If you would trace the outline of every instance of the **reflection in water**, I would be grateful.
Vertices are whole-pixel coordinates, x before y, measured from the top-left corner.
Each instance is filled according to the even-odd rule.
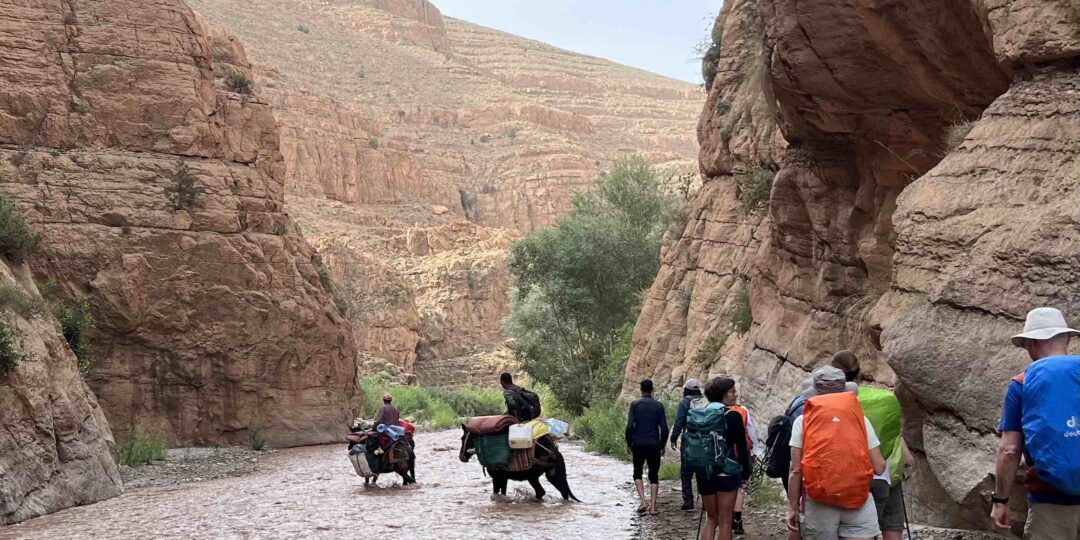
[[[528,483],[511,483],[510,496],[492,499],[490,481],[475,461],[465,464],[458,460],[460,430],[417,434],[417,486],[401,487],[398,475],[382,475],[376,488],[365,488],[348,461],[344,444],[283,450],[267,457],[254,475],[175,486],[144,489],[89,506],[76,508],[0,529],[0,539],[18,539],[225,538],[407,538],[487,538],[616,539],[636,536],[633,498],[627,488],[631,467],[615,460],[585,453],[577,445],[563,444],[571,487],[583,503],[564,502],[554,488],[541,479],[549,493],[543,502],[535,502]]]

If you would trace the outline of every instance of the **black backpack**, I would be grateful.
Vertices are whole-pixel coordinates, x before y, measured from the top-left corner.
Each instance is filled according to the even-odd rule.
[[[766,477],[774,478],[786,478],[789,474],[791,456],[790,441],[794,419],[792,416],[795,403],[799,398],[795,397],[789,405],[784,414],[774,417],[770,422],[768,429],[766,443],[766,453],[764,460]]]
[[[519,407],[520,421],[525,422],[538,418],[541,414],[541,401],[538,395],[525,388],[520,388],[517,393],[519,398],[518,403]]]

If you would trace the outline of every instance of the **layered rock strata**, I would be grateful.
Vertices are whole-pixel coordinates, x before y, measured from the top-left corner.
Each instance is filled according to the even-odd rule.
[[[725,3],[704,68],[707,76],[716,75],[698,128],[705,185],[687,209],[688,227],[664,246],[662,270],[648,296],[636,329],[625,385],[647,376],[669,387],[691,376],[736,375],[745,401],[763,421],[780,412],[810,370],[826,362],[833,351],[851,347],[862,357],[867,380],[896,387],[907,410],[906,435],[920,458],[915,485],[915,512],[921,520],[949,526],[988,528],[986,499],[993,463],[995,421],[1005,384],[1025,364],[1024,353],[1007,345],[1027,309],[1046,304],[1069,309],[1075,296],[1077,153],[1077,9],[1067,2],[914,2],[910,3],[749,1]],[[772,176],[767,207],[753,210],[753,175]],[[742,333],[747,311],[754,322]]]
[[[114,456],[114,442],[105,414],[79,374],[76,359],[64,338],[59,325],[44,306],[27,266],[0,262],[0,285],[7,299],[0,315],[4,325],[14,331],[14,345],[27,356],[10,372],[0,376],[0,465],[0,526],[73,506],[91,503],[117,495],[122,491],[122,483]],[[11,302],[15,295],[23,298],[22,302]],[[19,310],[12,305],[28,304]]]
[[[30,260],[35,275],[56,280],[64,296],[88,302],[97,324],[91,338],[98,359],[88,379],[114,429],[124,433],[130,428],[158,434],[173,445],[245,442],[257,428],[277,446],[333,441],[349,418],[355,390],[355,348],[350,330],[319,282],[316,253],[284,210],[284,163],[278,148],[279,129],[269,106],[246,85],[252,75],[241,46],[223,30],[205,28],[183,1],[172,0],[150,4],[96,1],[44,2],[0,2],[4,23],[0,41],[0,164],[5,174],[4,190],[24,207],[43,233],[42,251]]]
[[[694,172],[697,149],[692,130],[704,95],[694,86],[442,16],[429,1],[354,0],[334,2],[192,0],[192,4],[203,16],[238,32],[256,63],[256,80],[281,121],[289,206],[312,241],[333,256],[335,285],[345,304],[386,306],[385,310],[357,309],[349,316],[362,352],[373,359],[392,362],[424,383],[460,384],[478,367],[497,369],[506,365],[501,321],[507,313],[509,277],[501,263],[513,238],[551,224],[568,209],[573,190],[586,189],[618,157],[640,152],[672,176]],[[426,253],[409,248],[429,234],[446,239],[455,247]],[[366,275],[378,275],[383,286],[358,283]],[[499,247],[486,246],[487,238],[503,238]]]

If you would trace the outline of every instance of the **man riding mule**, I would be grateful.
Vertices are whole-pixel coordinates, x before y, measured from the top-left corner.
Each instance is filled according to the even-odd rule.
[[[394,426],[394,430],[385,429],[381,432],[376,429],[371,429],[361,421],[351,428],[352,433],[346,436],[350,460],[357,474],[365,478],[365,486],[377,483],[378,475],[393,472],[401,476],[403,485],[415,484],[415,457],[412,425],[401,421],[402,426]]]
[[[517,423],[517,418],[507,415],[474,418],[466,425],[462,425],[463,432],[459,454],[459,459],[467,464],[475,454],[491,479],[493,495],[506,495],[508,480],[527,481],[533,487],[537,499],[542,499],[546,492],[538,481],[542,475],[556,488],[565,500],[578,500],[572,492],[568,483],[565,462],[554,438],[546,433],[536,438],[532,447],[524,450],[512,450],[508,438],[508,430]]]

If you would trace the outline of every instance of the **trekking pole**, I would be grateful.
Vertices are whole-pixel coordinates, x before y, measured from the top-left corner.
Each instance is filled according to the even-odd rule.
[[[703,503],[702,506],[699,517],[699,521],[696,534],[694,538],[695,540],[701,537],[700,535],[703,518],[705,511]]]
[[[899,491],[901,498],[904,517],[905,527],[907,534],[908,540],[912,540],[911,530],[906,507],[906,502],[903,489],[903,485],[902,481],[899,487]]]

